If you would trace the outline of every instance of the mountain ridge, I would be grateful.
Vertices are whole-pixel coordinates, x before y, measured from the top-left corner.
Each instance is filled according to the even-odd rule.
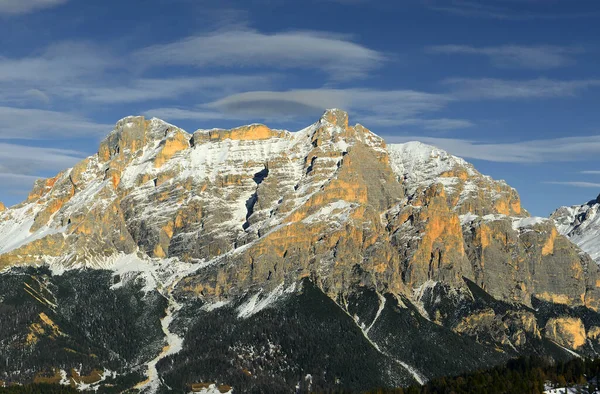
[[[143,378],[136,382],[138,389],[149,392],[199,382],[223,382],[243,391],[268,387],[265,377],[281,373],[281,387],[315,388],[298,382],[310,374],[321,389],[339,388],[335,379],[322,375],[333,366],[312,358],[294,359],[300,345],[278,335],[277,330],[289,330],[317,342],[315,328],[329,344],[336,343],[337,323],[354,337],[350,347],[367,348],[375,355],[373,361],[352,360],[375,373],[371,378],[348,375],[342,387],[367,390],[373,382],[390,387],[478,368],[478,360],[492,366],[518,355],[535,353],[558,359],[599,351],[600,314],[600,275],[597,264],[556,230],[553,220],[530,217],[514,188],[479,173],[471,164],[440,149],[416,142],[390,145],[362,125],[350,126],[344,110],[327,110],[315,124],[294,133],[257,124],[230,129],[199,130],[191,134],[156,118],[124,117],[99,145],[98,152],[53,178],[37,181],[26,201],[0,212],[0,268],[12,284],[2,291],[12,295],[21,284],[18,272],[26,269],[35,280],[48,285],[29,294],[32,320],[14,335],[22,337],[26,347],[50,346],[41,340],[28,345],[26,338],[40,326],[40,312],[59,322],[58,327],[74,327],[70,335],[79,347],[90,339],[77,331],[70,312],[61,308],[84,294],[49,295],[46,289],[103,274],[99,292],[109,299],[116,293],[135,294],[139,306],[153,297],[161,299],[161,313],[156,312],[152,339],[142,336],[136,360],[144,360]],[[117,368],[120,376],[135,374],[120,342],[112,341],[116,361],[78,359],[91,368]],[[295,328],[277,320],[291,313],[311,323]],[[197,333],[214,338],[207,329],[233,342],[211,347]],[[61,364],[42,364],[63,370],[73,362],[67,351]],[[267,368],[262,352],[275,360],[280,372]],[[238,361],[212,360],[214,349]],[[335,364],[345,353],[331,350]],[[0,375],[13,378],[16,372],[6,368]],[[419,341],[428,341],[427,351],[419,351]],[[338,317],[324,324],[327,312]],[[208,360],[222,369],[210,369]],[[96,307],[95,314],[108,313]],[[25,357],[11,351],[10,357]]]

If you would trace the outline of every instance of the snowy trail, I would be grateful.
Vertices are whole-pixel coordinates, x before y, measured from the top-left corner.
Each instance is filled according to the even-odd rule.
[[[406,363],[397,359],[390,354],[381,349],[378,344],[373,341],[369,336],[368,333],[379,316],[383,310],[385,306],[385,298],[378,293],[380,297],[380,303],[378,311],[376,316],[374,320],[371,324],[368,329],[366,329],[356,321],[344,307],[340,306],[340,307],[352,320],[355,324],[361,331],[365,339],[381,354],[389,358],[396,363],[401,366],[412,375],[415,380],[421,385],[423,385],[427,382],[427,378],[423,374],[413,367]],[[383,301],[381,300],[383,297]]]
[[[375,317],[369,326],[365,331],[368,335],[368,333],[374,325],[380,316],[382,312],[385,307],[386,301],[385,297],[378,292],[376,293],[379,299],[379,307]]]
[[[165,336],[166,343],[159,355],[147,363],[146,380],[137,384],[134,388],[148,394],[155,394],[163,383],[158,373],[157,365],[161,360],[182,350],[183,344],[183,339],[176,334],[170,331],[170,326],[174,319],[175,315],[182,307],[172,295],[173,290],[179,282],[182,279],[194,271],[201,267],[201,265],[189,265],[186,269],[176,272],[162,281],[157,276],[157,272],[151,273],[158,285],[157,289],[168,302],[165,315],[160,321],[162,330]]]
[[[166,295],[169,303],[166,310],[166,314],[161,320],[161,326],[167,342],[159,355],[147,364],[148,369],[146,374],[147,379],[135,386],[135,388],[147,393],[152,394],[156,393],[161,384],[161,380],[156,367],[159,361],[171,355],[178,353],[182,348],[183,339],[169,330],[169,327],[174,318],[174,313],[181,309],[181,305],[169,294]]]

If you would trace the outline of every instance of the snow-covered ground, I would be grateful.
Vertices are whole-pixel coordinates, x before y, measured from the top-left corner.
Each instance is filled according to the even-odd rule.
[[[600,393],[600,391],[597,390],[592,393],[588,391],[587,387],[583,386],[564,388],[566,387],[558,388],[551,388],[551,386],[546,386],[545,389],[544,394],[595,394]]]
[[[188,394],[232,394],[234,390],[230,390],[224,393],[220,391],[218,387],[214,384],[212,384],[207,388],[203,388],[199,391],[193,391]]]

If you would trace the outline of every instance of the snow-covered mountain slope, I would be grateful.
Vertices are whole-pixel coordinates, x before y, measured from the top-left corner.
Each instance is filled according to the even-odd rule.
[[[600,208],[600,195],[598,198],[589,202],[586,204],[568,207],[562,207],[556,210],[550,217],[556,222],[557,229],[560,233],[566,236],[573,242],[590,255],[596,262],[600,263],[600,216],[598,212]]]
[[[478,172],[471,164],[438,148],[415,141],[402,144],[393,144],[388,146],[392,167],[396,173],[400,175],[407,189],[407,194],[413,195],[418,188],[425,188],[435,183],[441,183],[444,187],[449,203],[453,206],[455,211],[461,214],[484,214],[497,213],[512,216],[528,216],[527,212],[521,207],[518,193],[504,182],[495,180]]]
[[[267,381],[277,381],[279,392],[298,386],[323,391],[343,388],[366,390],[369,384],[395,385],[421,381],[434,377],[497,363],[519,354],[569,355],[569,351],[593,353],[599,337],[600,321],[574,312],[563,318],[569,307],[586,307],[592,312],[600,307],[600,273],[597,265],[575,245],[557,232],[553,221],[532,217],[521,207],[518,193],[507,184],[480,174],[472,165],[437,148],[415,142],[390,146],[362,125],[349,126],[347,113],[333,108],[307,129],[291,132],[254,124],[229,130],[213,129],[190,133],[158,119],[123,118],[100,145],[98,152],[53,178],[37,181],[26,201],[0,211],[0,267],[8,281],[1,298],[17,303],[25,271],[37,281],[56,286],[56,300],[43,291],[31,292],[30,319],[0,341],[16,338],[32,353],[43,341],[27,343],[27,337],[74,338],[88,346],[95,314],[102,323],[96,337],[110,342],[116,333],[106,325],[114,311],[82,311],[82,330],[74,320],[73,305],[89,297],[70,291],[68,287],[101,289],[103,299],[112,300],[114,295],[142,303],[153,297],[162,301],[150,316],[133,316],[131,335],[139,335],[140,349],[132,354],[119,336],[98,361],[81,350],[81,343],[60,343],[61,361],[49,375],[60,378],[75,362],[128,377],[122,381],[145,392],[158,392],[172,386],[182,390],[220,383],[250,391],[269,391]],[[11,351],[10,358],[20,356],[31,372],[36,364],[24,354]],[[18,376],[17,369],[0,366],[0,378]],[[147,336],[142,327],[154,316],[153,336]],[[353,342],[332,350],[337,338],[353,338]],[[346,353],[373,355],[371,362],[350,357]],[[15,320],[15,306],[6,310],[6,321]],[[362,368],[373,372],[373,376],[360,378]],[[103,279],[88,285],[96,275]],[[77,349],[79,360],[68,349]],[[336,374],[343,377],[338,388]]]
[[[327,283],[325,290],[332,295],[346,291],[345,279],[357,263],[373,274],[376,286],[408,294],[431,279],[461,285],[463,276],[490,290],[493,295],[514,302],[529,303],[533,294],[544,299],[595,305],[598,299],[581,278],[571,285],[557,285],[540,273],[534,280],[530,272],[542,272],[551,267],[562,270],[563,264],[545,262],[550,259],[567,260],[589,271],[572,245],[555,249],[555,242],[564,243],[552,225],[540,219],[522,220],[530,215],[520,205],[519,194],[505,183],[480,174],[470,164],[439,149],[416,142],[387,146],[383,140],[361,125],[349,126],[347,113],[337,109],[327,111],[317,123],[295,133],[254,125],[228,130],[199,130],[192,134],[160,120],[129,117],[120,121],[100,146],[97,153],[51,179],[39,180],[25,202],[0,212],[0,266],[52,264],[63,267],[101,267],[106,256],[137,253],[142,258],[174,258],[183,262],[213,266],[185,280],[187,290],[217,297],[236,296],[255,286],[270,291],[280,285],[316,273]],[[503,263],[508,259],[513,267],[523,265],[525,245],[533,242],[542,267],[524,266],[515,273]],[[535,228],[541,239],[532,240],[528,230]],[[522,284],[510,287],[504,283],[505,277]],[[509,243],[503,248],[496,242]]]

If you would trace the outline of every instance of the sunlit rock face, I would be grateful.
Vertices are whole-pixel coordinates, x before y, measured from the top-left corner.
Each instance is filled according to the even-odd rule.
[[[559,303],[597,307],[596,284],[597,269],[547,221],[529,218],[515,190],[476,171],[470,164],[439,149],[419,143],[386,146],[383,140],[361,125],[349,126],[347,112],[329,109],[318,122],[296,133],[271,129],[261,124],[229,129],[198,130],[193,135],[160,120],[132,116],[119,121],[94,155],[53,178],[37,181],[26,202],[2,213],[2,232],[16,231],[16,241],[2,248],[1,265],[42,263],[47,256],[64,265],[95,265],[93,258],[136,251],[157,258],[175,257],[184,261],[219,258],[215,268],[188,280],[189,288],[210,289],[217,297],[226,296],[254,285],[276,286],[280,283],[314,275],[330,295],[343,294],[351,282],[365,282],[382,290],[408,294],[431,279],[460,286],[465,276],[499,299],[528,304],[532,296]]]
[[[473,307],[471,312],[461,315],[461,305],[474,305],[473,285],[498,301],[530,308],[534,300],[570,307],[581,306],[596,311],[600,305],[598,268],[591,258],[558,232],[552,220],[531,217],[521,205],[518,193],[505,183],[481,174],[470,164],[439,149],[416,142],[390,146],[363,125],[350,125],[347,112],[329,109],[315,124],[296,132],[271,129],[261,124],[228,129],[199,130],[191,134],[162,120],[133,117],[122,119],[101,143],[97,153],[51,179],[37,181],[26,201],[7,209],[0,203],[0,268],[48,264],[65,268],[79,267],[102,268],[106,258],[120,254],[197,264],[203,268],[185,275],[174,290],[177,295],[210,302],[229,302],[256,291],[270,292],[308,278],[327,296],[344,306],[358,287],[412,301],[426,319],[459,334],[490,343],[521,348],[545,336],[564,347],[579,348],[585,336],[599,337],[596,329],[558,318],[540,324],[531,309],[501,310],[489,305]]]

